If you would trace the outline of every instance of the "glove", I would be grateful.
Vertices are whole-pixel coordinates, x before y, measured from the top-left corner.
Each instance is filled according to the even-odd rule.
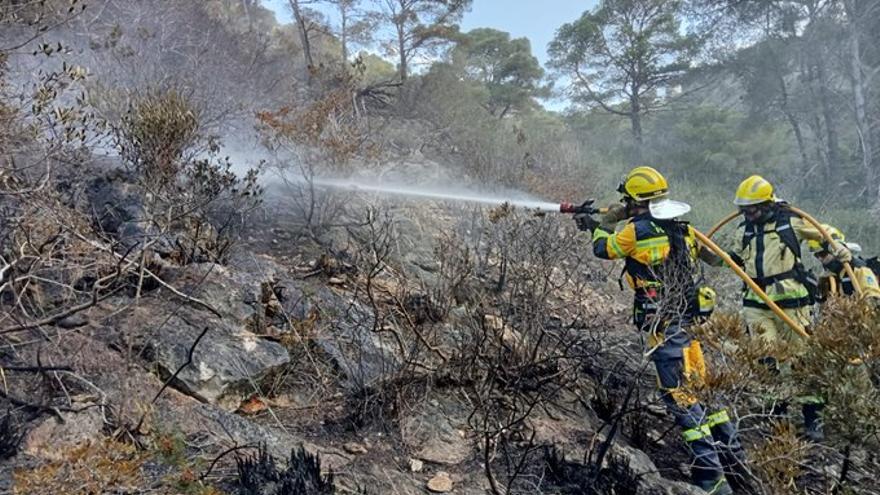
[[[620,203],[615,203],[607,208],[607,211],[602,216],[602,224],[609,225],[613,225],[627,218],[627,210],[626,206]]]
[[[577,214],[573,217],[578,229],[581,231],[589,232],[591,233],[599,226],[599,222],[594,219],[589,215],[584,213],[580,213],[582,214]]]
[[[829,245],[829,252],[838,260],[845,263],[851,262],[853,258],[850,250],[845,247],[842,243],[834,242]]]

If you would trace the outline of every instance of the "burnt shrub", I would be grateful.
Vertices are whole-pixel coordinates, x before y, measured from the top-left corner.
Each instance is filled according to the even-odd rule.
[[[335,495],[336,491],[333,473],[322,474],[320,458],[308,452],[301,446],[292,450],[284,468],[280,469],[276,461],[267,451],[265,446],[261,446],[253,456],[238,457],[236,461],[239,478],[238,487],[240,495]]]
[[[24,435],[19,426],[15,421],[11,413],[7,412],[0,422],[0,459],[6,459],[16,455]]]

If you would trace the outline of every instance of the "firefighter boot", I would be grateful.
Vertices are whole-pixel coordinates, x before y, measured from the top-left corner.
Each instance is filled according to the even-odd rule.
[[[710,495],[733,495],[733,490],[724,477],[717,480],[709,480],[697,483],[697,486]]]
[[[823,424],[820,414],[824,406],[823,404],[815,403],[807,403],[802,406],[802,411],[804,419],[804,425],[805,435],[810,441],[817,442],[821,442],[824,438]]]

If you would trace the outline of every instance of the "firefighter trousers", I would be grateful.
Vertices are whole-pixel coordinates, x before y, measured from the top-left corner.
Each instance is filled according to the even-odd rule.
[[[726,409],[722,408],[710,409],[701,404],[688,390],[688,384],[706,371],[698,341],[691,341],[678,352],[668,349],[661,353],[653,355],[662,399],[682,431],[683,440],[691,456],[692,466],[691,470],[693,482],[699,486],[705,486],[710,482],[720,480],[727,473],[739,473],[745,461],[745,454],[738,437],[737,430]]]

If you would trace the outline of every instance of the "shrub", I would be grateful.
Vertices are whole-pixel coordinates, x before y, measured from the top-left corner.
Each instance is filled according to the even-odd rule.
[[[245,216],[260,204],[263,191],[257,182],[259,172],[252,168],[242,177],[233,172],[230,159],[218,157],[222,146],[215,138],[203,135],[201,131],[200,112],[182,93],[173,90],[151,90],[141,94],[129,95],[130,109],[111,127],[115,142],[126,165],[136,173],[149,219],[141,219],[154,223],[157,232],[173,232],[175,250],[172,256],[182,264],[197,261],[224,262],[244,223]]]
[[[134,99],[128,112],[124,115],[115,131],[116,143],[125,162],[136,171],[142,173],[152,182],[160,184],[173,181],[182,168],[185,154],[195,146],[199,138],[199,112],[191,106],[184,96],[174,90],[168,91],[155,90]]]
[[[236,460],[239,477],[239,494],[244,495],[334,495],[336,491],[333,473],[325,475],[321,473],[321,465],[319,457],[308,452],[302,446],[292,450],[285,469],[279,469],[273,457],[272,458],[263,445],[254,456],[240,457]]]
[[[0,460],[9,458],[15,455],[18,451],[19,447],[24,435],[17,424],[15,422],[11,412],[7,412],[0,422]]]

